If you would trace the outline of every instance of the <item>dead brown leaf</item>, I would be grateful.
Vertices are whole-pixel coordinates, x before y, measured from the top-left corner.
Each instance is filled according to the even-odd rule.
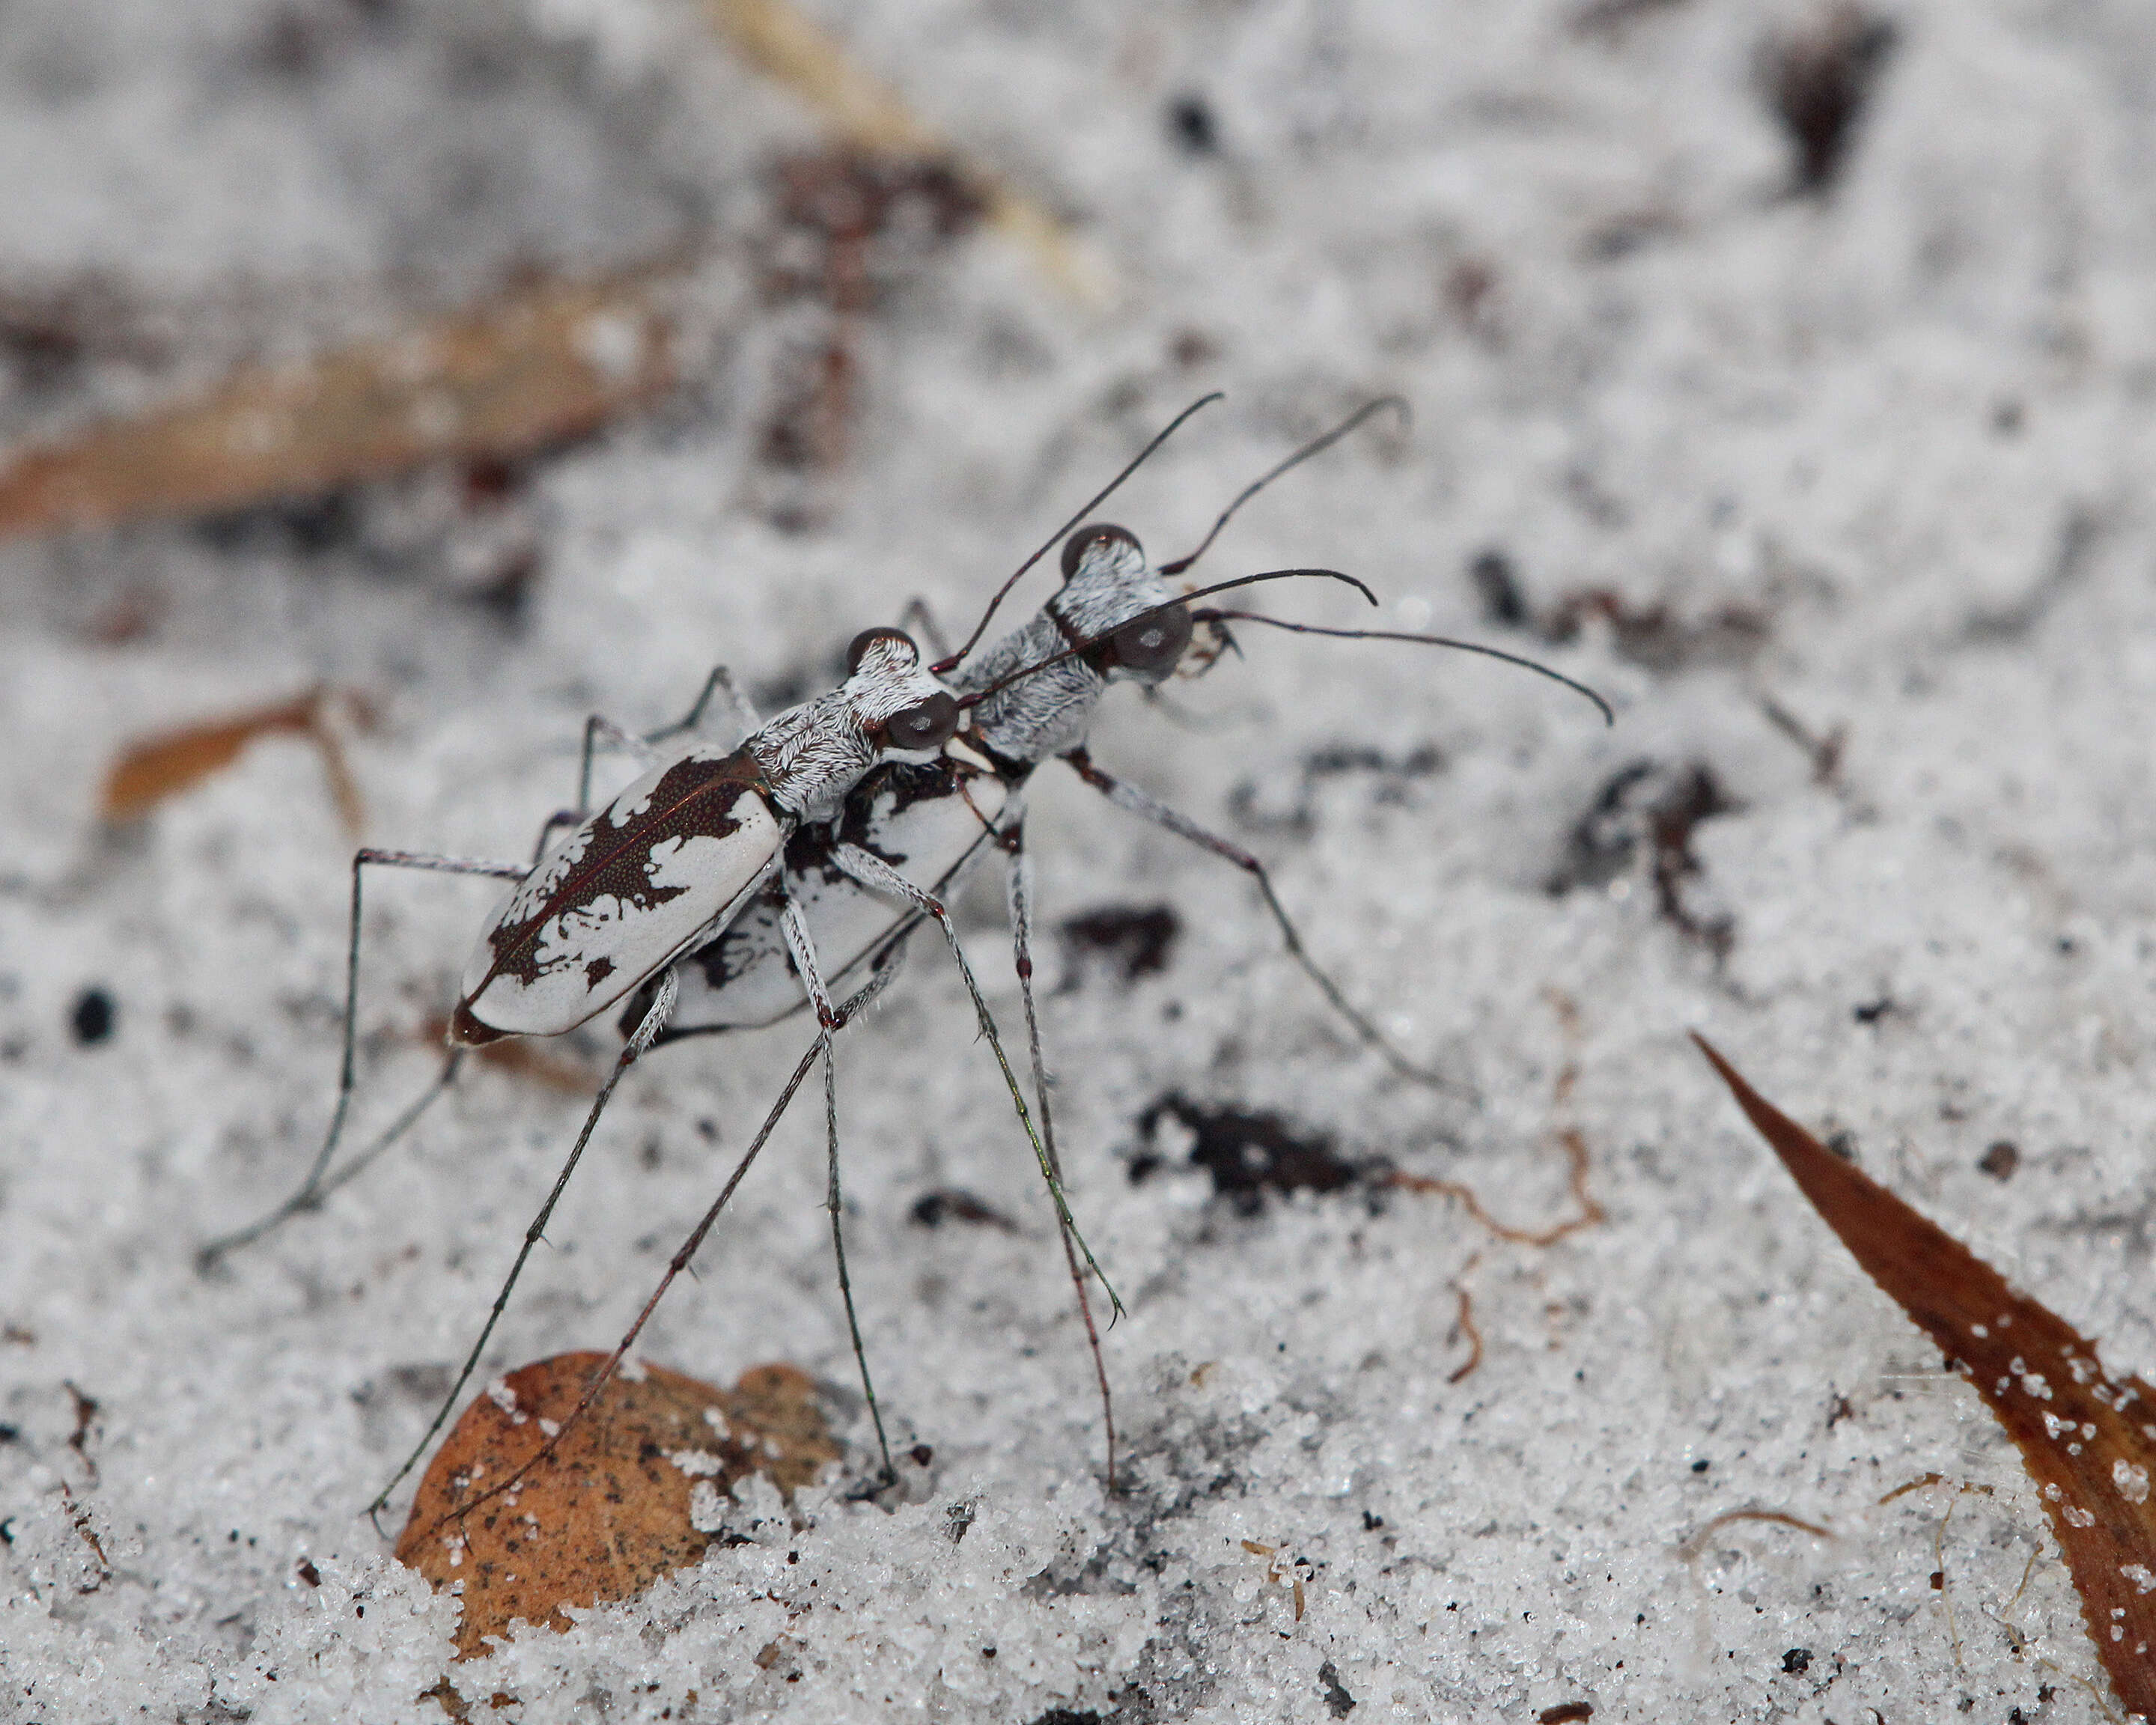
[[[313,740],[320,753],[326,780],[346,831],[356,839],[363,824],[363,804],[343,752],[340,720],[347,716],[364,726],[372,715],[360,697],[319,686],[293,699],[222,719],[199,722],[146,738],[126,747],[108,773],[99,802],[102,819],[116,824],[140,819],[166,798],[181,793],[231,765],[249,744],[265,736],[300,735]]]
[[[2093,1344],[2046,1308],[2013,1290],[1994,1270],[1766,1101],[1702,1038],[1693,1038],[1809,1198],[1863,1267],[1958,1366],[2015,1442],[2035,1481],[2081,1599],[2099,1657],[2128,1712],[2156,1719],[2156,1507],[2149,1497],[2156,1460],[2156,1393],[2136,1377],[2112,1378],[2101,1368]]]
[[[668,323],[654,302],[651,274],[589,285],[549,284],[503,295],[461,316],[286,367],[243,367],[208,398],[92,426],[75,437],[0,459],[0,535],[216,512],[312,495],[439,461],[506,461],[592,430],[670,386],[675,376]]]
[[[564,1608],[633,1597],[662,1575],[698,1562],[712,1537],[691,1524],[691,1491],[703,1480],[721,1495],[751,1472],[762,1472],[789,1496],[839,1457],[808,1376],[785,1363],[752,1368],[731,1391],[654,1366],[616,1375],[547,1457],[509,1491],[486,1497],[490,1485],[526,1466],[571,1415],[606,1354],[578,1351],[535,1363],[512,1373],[468,1408],[423,1478],[395,1555],[439,1590],[460,1588],[464,1613],[456,1639],[459,1659],[484,1653],[486,1636],[506,1636],[514,1620],[568,1629]]]

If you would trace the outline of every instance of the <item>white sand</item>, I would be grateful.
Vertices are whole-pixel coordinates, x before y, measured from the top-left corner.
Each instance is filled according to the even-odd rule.
[[[1371,434],[1254,505],[1206,567],[1323,562],[1358,572],[1395,625],[1466,633],[1592,680],[1621,706],[1614,732],[1537,680],[1461,658],[1245,632],[1247,658],[1177,695],[1198,724],[1118,698],[1096,753],[1258,851],[1358,1001],[1480,1091],[1479,1106],[1432,1097],[1353,1046],[1278,948],[1245,883],[1116,814],[1060,769],[1042,775],[1033,839],[1050,922],[1105,903],[1170,902],[1184,935],[1166,973],[1126,988],[1096,968],[1046,1004],[1075,1204],[1131,1307],[1110,1339],[1128,1490],[1104,1493],[1098,1409],[1045,1199],[947,966],[924,945],[842,1064],[854,1284],[894,1427],[934,1448],[909,1507],[850,1505],[835,1491],[755,1543],[452,1674],[521,1720],[904,1717],[1024,1723],[1060,1707],[1122,1720],[1512,1719],[1589,1701],[1597,1720],[2085,1719],[2102,1682],[2026,1477],[1976,1399],[1853,1266],[1683,1043],[1712,1034],[1768,1093],[2105,1344],[2114,1366],[2156,1368],[2148,1198],[2153,529],[2139,481],[2155,451],[2154,29],[2119,0],[2072,7],[1913,2],[1844,176],[1825,200],[1789,197],[1789,149],[1758,92],[1766,8],[1680,3],[1599,33],[1576,3],[817,9],[977,157],[1069,213],[1122,296],[1088,312],[993,235],[931,262],[870,326],[854,455],[824,492],[827,521],[789,537],[767,523],[757,441],[783,331],[760,312],[761,163],[812,131],[790,102],[732,68],[685,5],[280,8],[316,33],[316,70],[264,70],[259,49],[279,8],[13,3],[0,11],[0,279],[97,270],[192,311],[180,321],[177,376],[450,301],[522,259],[595,270],[711,223],[706,366],[659,418],[626,428],[542,470],[536,504],[546,570],[515,634],[459,598],[438,550],[380,566],[168,529],[0,550],[0,1718],[78,1721],[438,1718],[453,1611],[391,1562],[359,1512],[472,1335],[580,1105],[480,1072],[405,1152],[213,1280],[196,1245],[272,1201],[310,1157],[327,1118],[341,993],[348,845],[304,745],[250,752],[124,842],[91,817],[100,773],[127,740],[331,679],[370,689],[387,721],[357,759],[369,837],[416,848],[516,855],[567,790],[582,715],[656,724],[691,694],[708,662],[756,688],[825,677],[844,640],[918,594],[972,616],[993,583],[1161,423],[1204,388],[1231,393],[1117,500],[1112,514],[1171,555],[1265,464],[1373,393],[1411,400],[1406,437]],[[667,1051],[626,1085],[489,1360],[603,1346],[708,1197],[803,1034]],[[760,1361],[853,1381],[819,1208],[820,1134],[790,1122],[646,1351],[729,1382]],[[1501,1243],[1443,1199],[1313,1194],[1232,1209],[1163,1127],[1142,1184],[1133,1121],[1166,1093],[1276,1111],[1352,1155],[1472,1183],[1500,1215],[1567,1213],[1554,1132],[1576,1123],[1608,1223],[1548,1250]],[[1735,920],[1726,963],[1658,916],[1644,852],[1612,880],[1553,896],[1566,839],[1629,762],[1709,768],[1738,809],[1702,824],[1691,905]],[[430,1069],[413,1032],[444,1009],[490,889],[421,877],[376,887],[362,1123],[383,1121]],[[1747,654],[1643,666],[1604,624],[1565,648],[1486,623],[1467,569],[1500,547],[1537,607],[1607,588],[1690,624],[1738,607],[1765,621]],[[12,436],[172,387],[170,372],[109,354],[56,394],[0,397]],[[994,896],[968,899],[964,930],[1008,1027],[1018,1022]],[[962,1186],[1022,1219],[1022,1232],[908,1220],[918,1197]],[[1306,776],[1314,752],[1436,746],[1443,769]],[[1763,715],[1847,728],[1833,784]],[[131,591],[162,606],[147,638],[100,645],[92,622]],[[1172,141],[1168,105],[1202,93],[1220,147],[1195,157]],[[117,1004],[116,1029],[79,1047],[74,1003],[93,983]],[[1344,597],[1275,589],[1276,613],[1353,620]],[[1455,1290],[1469,1289],[1484,1358],[1471,1376]],[[1997,1140],[2019,1147],[2010,1181],[1978,1171]],[[872,1460],[865,1420],[849,1430],[850,1481]]]

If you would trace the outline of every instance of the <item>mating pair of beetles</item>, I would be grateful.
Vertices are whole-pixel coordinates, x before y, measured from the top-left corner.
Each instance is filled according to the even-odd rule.
[[[1154,568],[1126,529],[1081,522],[1211,396],[1183,412],[1004,583],[963,645],[928,664],[906,633],[873,628],[855,638],[841,686],[759,724],[721,666],[681,723],[639,739],[595,716],[587,722],[578,806],[548,820],[531,865],[364,849],[355,858],[343,1058],[337,1102],[325,1142],[299,1191],[267,1218],[204,1249],[212,1260],[321,1200],[396,1142],[454,1078],[467,1050],[509,1036],[562,1034],[618,1008],[624,1042],[448,1397],[419,1443],[371,1507],[378,1512],[451,1413],[624,1071],[660,1042],[766,1024],[812,1008],[819,1027],[757,1134],[578,1408],[579,1415],[611,1377],[674,1278],[686,1266],[813,1067],[823,1064],[829,1162],[827,1197],[842,1297],[887,1477],[891,1458],[845,1274],[833,1040],[889,983],[911,932],[932,919],[947,940],[1052,1199],[1100,1382],[1112,1482],[1116,1441],[1107,1379],[1086,1286],[1091,1275],[1121,1308],[1076,1227],[1062,1189],[1031,983],[1032,908],[1023,828],[1024,783],[1039,764],[1059,756],[1112,802],[1241,867],[1257,885],[1291,953],[1359,1036],[1409,1076],[1440,1083],[1398,1050],[1310,959],[1257,858],[1095,766],[1084,747],[1098,701],[1117,681],[1156,689],[1179,668],[1203,669],[1233,643],[1226,625],[1245,620],[1308,633],[1455,647],[1520,664],[1578,691],[1610,716],[1599,696],[1543,666],[1480,644],[1389,631],[1331,629],[1190,603],[1232,588],[1291,578],[1332,579],[1376,598],[1353,577],[1326,569],[1276,569],[1178,593],[1168,583],[1197,562],[1244,502],[1396,400],[1375,401],[1243,489],[1193,553]],[[434,1084],[367,1148],[336,1164],[353,1091],[362,880],[370,865],[490,875],[514,881],[467,963],[449,1028],[451,1052]],[[1009,905],[1038,1116],[1010,1062],[945,907],[971,869],[992,850],[1006,855]],[[1029,623],[975,655],[995,610],[1020,578],[1060,542],[1062,587]],[[644,755],[649,769],[598,814],[587,814],[593,753],[603,743]],[[714,699],[726,696],[748,734],[731,750],[700,742],[668,753],[669,739],[696,736]]]

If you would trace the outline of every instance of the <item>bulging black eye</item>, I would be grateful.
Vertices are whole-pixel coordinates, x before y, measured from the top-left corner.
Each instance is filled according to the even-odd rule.
[[[1110,638],[1110,659],[1114,665],[1134,671],[1150,674],[1168,670],[1177,664],[1193,638],[1194,624],[1188,612],[1179,604],[1142,615],[1116,629]]]
[[[902,710],[886,722],[886,735],[891,747],[913,750],[937,748],[956,732],[961,713],[956,699],[940,691],[914,706]]]
[[[1106,542],[1119,541],[1128,543],[1134,550],[1139,549],[1137,539],[1127,529],[1111,524],[1094,523],[1078,528],[1065,542],[1061,553],[1061,569],[1064,580],[1067,583],[1075,573],[1081,559],[1094,547]]]
[[[868,649],[877,640],[888,640],[903,644],[912,662],[918,662],[918,648],[909,635],[896,629],[884,627],[865,629],[855,636],[847,649],[846,660],[849,674],[858,671]]]

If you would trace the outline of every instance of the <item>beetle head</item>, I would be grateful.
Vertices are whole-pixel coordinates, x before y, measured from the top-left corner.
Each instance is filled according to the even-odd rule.
[[[870,629],[855,637],[846,655],[850,674],[843,690],[864,729],[880,753],[929,758],[956,732],[961,715],[956,698],[923,666],[918,648],[909,635],[894,629]]]
[[[1175,671],[1192,639],[1193,623],[1187,608],[1171,603],[1176,595],[1150,567],[1136,536],[1121,526],[1098,522],[1078,528],[1066,539],[1060,556],[1065,585],[1050,604],[1050,612],[1072,641],[1091,643],[1084,656],[1097,672],[1111,680],[1131,679],[1156,686]]]

